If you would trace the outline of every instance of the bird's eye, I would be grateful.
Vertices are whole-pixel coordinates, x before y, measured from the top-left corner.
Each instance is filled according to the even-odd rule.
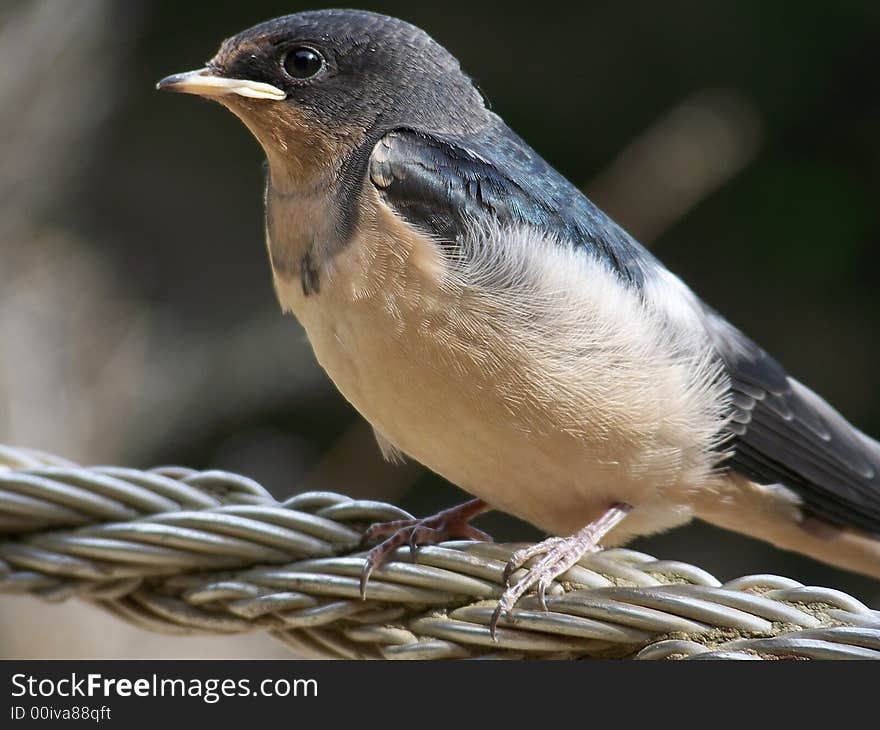
[[[298,79],[304,79],[312,77],[320,71],[324,63],[323,59],[315,50],[305,47],[298,47],[287,53],[283,61],[283,66],[286,73],[293,78]]]

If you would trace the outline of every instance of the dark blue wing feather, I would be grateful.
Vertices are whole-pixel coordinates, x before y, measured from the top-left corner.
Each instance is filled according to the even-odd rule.
[[[654,258],[496,117],[487,130],[466,140],[405,129],[390,130],[377,144],[370,160],[370,178],[392,207],[412,224],[452,244],[467,232],[469,221],[481,221],[491,216],[502,222],[529,225],[581,246],[594,249],[631,283],[642,286],[646,263]]]
[[[856,526],[873,533],[880,533],[880,445],[856,429],[819,396],[789,376],[777,361],[707,307],[709,333],[730,378],[732,410],[730,426],[732,453],[727,466],[760,483],[786,485],[801,497],[808,512],[835,524]]]

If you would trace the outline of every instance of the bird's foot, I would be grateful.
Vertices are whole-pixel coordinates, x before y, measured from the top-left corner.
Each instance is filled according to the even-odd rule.
[[[496,638],[497,625],[502,616],[510,611],[529,588],[537,584],[537,595],[542,609],[547,610],[545,595],[552,581],[574,566],[586,554],[599,550],[602,538],[623,520],[631,509],[630,505],[619,503],[609,508],[602,516],[567,538],[551,537],[539,543],[520,549],[512,554],[505,568],[504,577],[506,587],[491,618],[490,627],[492,638]],[[511,586],[510,579],[513,573],[524,565],[527,560],[539,557],[517,583]]]
[[[467,502],[439,512],[435,515],[422,519],[402,520],[374,524],[366,530],[362,538],[362,543],[369,543],[383,538],[387,538],[368,552],[360,580],[361,597],[365,598],[367,585],[373,570],[385,562],[396,549],[405,544],[409,545],[413,555],[419,545],[434,544],[450,539],[469,539],[483,541],[492,541],[491,536],[469,524],[470,520],[489,509],[488,505],[480,499],[473,499]]]

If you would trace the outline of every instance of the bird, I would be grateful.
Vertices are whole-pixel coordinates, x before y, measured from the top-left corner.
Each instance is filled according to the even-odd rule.
[[[300,320],[317,359],[337,388],[373,428],[385,458],[416,460],[474,497],[431,517],[372,525],[360,585],[365,597],[370,574],[397,549],[455,538],[490,539],[469,521],[490,508],[507,512],[541,528],[550,538],[512,553],[491,625],[492,634],[526,592],[534,588],[543,607],[549,586],[588,553],[700,519],[849,570],[880,578],[880,443],[865,435],[702,299],[507,126],[454,56],[422,30],[403,20],[365,11],[320,9],[265,21],[226,40],[204,68],[163,78],[158,89],[194,94],[219,102],[243,122],[263,148],[267,162],[265,193],[266,241],[274,286],[281,308]]]

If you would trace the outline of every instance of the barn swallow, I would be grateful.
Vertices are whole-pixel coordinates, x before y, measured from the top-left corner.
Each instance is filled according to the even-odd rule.
[[[302,322],[317,358],[337,387],[373,427],[386,456],[408,455],[476,497],[428,519],[376,525],[367,535],[388,538],[368,553],[361,582],[396,548],[457,537],[487,538],[468,521],[490,507],[514,514],[555,536],[513,555],[491,628],[533,586],[542,602],[548,586],[586,553],[699,518],[845,568],[880,578],[880,444],[862,433],[708,305],[541,157],[494,113],[454,57],[423,31],[401,20],[361,11],[329,10],[290,15],[260,24],[225,41],[205,68],[163,79],[158,88],[214,98],[240,118],[263,147],[269,164],[265,194],[268,251],[279,304]]]

